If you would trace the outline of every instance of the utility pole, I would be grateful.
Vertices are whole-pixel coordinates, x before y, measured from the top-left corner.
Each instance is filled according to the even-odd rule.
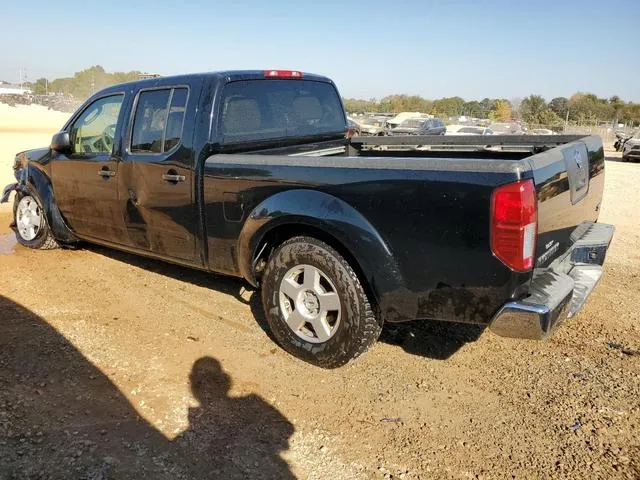
[[[564,129],[566,134],[567,127],[568,125],[569,111],[569,107],[567,107],[567,110],[565,120],[565,127]]]

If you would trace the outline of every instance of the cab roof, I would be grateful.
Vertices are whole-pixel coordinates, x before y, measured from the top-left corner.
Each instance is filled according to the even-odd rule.
[[[150,78],[122,83],[110,86],[101,90],[92,96],[101,95],[108,93],[122,91],[123,86],[135,88],[150,88],[172,84],[187,84],[194,81],[200,81],[208,79],[216,79],[220,81],[228,82],[242,80],[252,80],[291,79],[292,81],[307,80],[326,82],[333,84],[332,80],[327,77],[310,73],[287,70],[230,70],[224,71],[196,73]],[[269,72],[295,72],[300,74],[300,76],[279,76],[268,75]]]

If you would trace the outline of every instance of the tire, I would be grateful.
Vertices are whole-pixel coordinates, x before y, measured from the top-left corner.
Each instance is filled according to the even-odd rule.
[[[336,368],[346,364],[363,354],[377,341],[383,327],[372,310],[371,304],[356,274],[344,258],[328,245],[312,237],[295,237],[280,245],[270,258],[262,278],[262,298],[265,314],[272,333],[279,345],[293,355],[309,363],[324,368]],[[308,289],[312,276],[309,272],[319,272],[314,277],[313,290]],[[321,323],[328,328],[316,327],[324,315],[326,322]],[[294,330],[302,323],[301,318],[305,321],[303,326]],[[301,301],[292,300],[295,294]]]
[[[15,232],[18,243],[26,247],[34,249],[48,250],[60,247],[58,243],[53,236],[47,222],[46,216],[39,198],[34,194],[28,194],[26,195],[16,195],[14,201],[14,210]],[[37,228],[31,229],[31,227],[38,223]],[[28,219],[23,219],[27,215],[31,217]]]

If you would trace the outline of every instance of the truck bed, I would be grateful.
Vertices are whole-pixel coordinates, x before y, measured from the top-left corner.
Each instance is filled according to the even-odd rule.
[[[350,138],[348,153],[351,155],[356,153],[360,155],[395,155],[403,151],[403,155],[428,156],[433,152],[439,155],[448,154],[456,156],[470,154],[482,158],[493,159],[500,158],[519,159],[585,138],[583,135],[546,135],[542,136],[526,135],[495,135],[481,136],[477,135],[461,136],[423,136],[406,135],[400,136],[356,137]]]
[[[488,323],[506,298],[518,298],[527,293],[532,274],[513,272],[490,253],[490,203],[493,190],[498,186],[528,178],[534,179],[539,207],[536,268],[545,266],[567,251],[572,243],[571,233],[582,223],[596,221],[602,192],[604,157],[599,137],[561,136],[423,137],[355,137],[344,147],[327,141],[301,147],[272,148],[241,153],[216,153],[204,161],[203,202],[211,269],[233,273],[238,257],[253,256],[256,245],[243,244],[243,236],[260,239],[258,230],[275,218],[320,218],[321,226],[314,224],[307,227],[337,232],[337,241],[354,245],[354,251],[371,249],[362,257],[376,260],[362,268],[366,275],[376,279],[385,320],[398,321],[415,318],[431,318],[482,323]],[[589,158],[589,195],[575,202],[571,162],[576,149],[585,161]],[[375,232],[384,248],[375,252],[373,246],[379,240],[369,239],[369,232]],[[350,230],[346,224],[362,223],[361,229]],[[235,238],[240,238],[239,252],[235,250]],[[224,231],[216,230],[214,225],[225,225]],[[250,271],[240,271],[242,275],[251,278]]]

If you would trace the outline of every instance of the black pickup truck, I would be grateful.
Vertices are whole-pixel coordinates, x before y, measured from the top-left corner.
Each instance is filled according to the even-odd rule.
[[[109,87],[88,99],[53,138],[50,147],[22,152],[14,159],[17,182],[4,188],[3,202],[16,190],[13,227],[22,246],[44,249],[87,241],[207,271],[239,276],[262,290],[263,307],[274,337],[289,352],[313,364],[329,368],[343,365],[366,351],[377,339],[385,322],[431,319],[484,324],[500,335],[533,339],[546,338],[559,323],[577,312],[600,278],[613,227],[597,222],[604,184],[604,152],[599,136],[406,136],[345,138],[346,115],[335,84],[326,78],[293,70],[219,72],[151,79]]]

